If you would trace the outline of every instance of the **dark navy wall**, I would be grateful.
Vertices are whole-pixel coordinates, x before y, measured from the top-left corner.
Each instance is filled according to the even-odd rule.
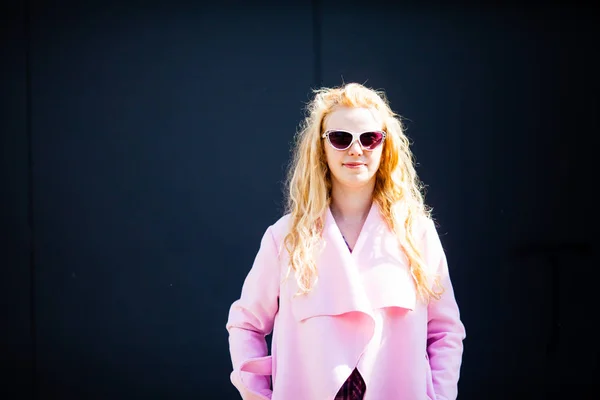
[[[5,398],[9,395],[30,399],[33,393],[34,345],[31,334],[34,321],[31,312],[31,228],[31,218],[29,198],[30,176],[30,163],[28,151],[29,136],[28,131],[27,56],[26,43],[25,6],[18,4],[7,5],[3,3],[0,7],[0,56],[2,72],[0,83],[0,261],[0,367],[0,397]]]
[[[551,398],[550,390],[562,390],[575,397],[594,386],[599,361],[588,324],[596,297],[592,289],[596,255],[591,134],[598,131],[598,62],[591,58],[596,19],[591,12],[563,8],[435,6],[300,0],[285,4],[226,2],[197,6],[173,2],[53,2],[7,5],[2,27],[2,242],[2,294],[6,328],[2,329],[3,399],[239,398],[229,380],[230,364],[225,323],[229,306],[237,296],[265,229],[282,214],[281,191],[290,145],[312,87],[355,81],[386,90],[394,109],[405,118],[421,177],[428,186],[427,199],[438,219],[467,333],[459,399]]]
[[[396,7],[387,12],[354,4],[341,10],[336,2],[324,0],[322,7],[323,76],[327,84],[339,81],[359,81],[386,90],[395,110],[404,116],[419,165],[417,170],[427,186],[427,199],[438,221],[467,330],[466,349],[459,398],[549,398],[548,392],[560,387],[572,395],[593,380],[598,368],[598,351],[581,349],[581,338],[587,336],[585,322],[595,295],[581,286],[597,265],[593,211],[587,211],[597,197],[593,193],[591,132],[598,132],[598,95],[589,92],[598,87],[597,62],[589,52],[597,18],[565,8],[490,8],[458,7]]]

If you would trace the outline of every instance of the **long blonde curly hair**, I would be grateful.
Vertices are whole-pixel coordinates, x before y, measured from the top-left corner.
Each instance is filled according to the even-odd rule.
[[[412,152],[400,116],[393,112],[383,91],[371,89],[356,83],[350,83],[339,87],[314,89],[314,97],[306,107],[306,115],[295,138],[295,144],[286,182],[287,201],[286,212],[290,214],[291,228],[283,241],[291,259],[287,275],[293,270],[299,289],[299,295],[308,293],[318,278],[315,255],[319,247],[326,213],[331,201],[331,175],[325,158],[324,141],[321,136],[325,119],[337,106],[372,108],[381,116],[384,130],[387,134],[383,147],[380,166],[377,172],[373,200],[379,207],[383,218],[398,238],[399,244],[407,257],[418,294],[422,299],[439,298],[443,290],[435,292],[425,271],[424,261],[417,247],[417,239],[413,231],[417,219],[422,216],[431,217],[431,209],[424,204],[423,187],[415,171]],[[434,277],[439,288],[439,277]]]

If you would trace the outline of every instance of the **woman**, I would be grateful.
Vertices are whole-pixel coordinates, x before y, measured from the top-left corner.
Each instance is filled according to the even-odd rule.
[[[387,400],[456,399],[465,333],[453,292],[444,251],[423,198],[408,143],[399,117],[391,110],[383,93],[352,83],[342,87],[317,90],[299,135],[288,179],[288,209],[285,215],[266,230],[256,257],[243,285],[240,298],[231,305],[227,326],[233,369],[231,380],[244,399],[303,400],[361,399],[366,400]],[[273,334],[270,356],[264,337]]]

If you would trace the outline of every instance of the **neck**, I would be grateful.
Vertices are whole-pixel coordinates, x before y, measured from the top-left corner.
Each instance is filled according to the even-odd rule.
[[[373,197],[374,182],[361,188],[354,188],[342,187],[334,184],[332,188],[331,198],[331,211],[334,217],[348,222],[353,222],[364,221],[370,210],[372,205]]]

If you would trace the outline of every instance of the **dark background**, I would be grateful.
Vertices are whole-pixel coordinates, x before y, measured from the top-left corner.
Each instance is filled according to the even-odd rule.
[[[427,202],[435,209],[467,335],[458,399],[507,399],[596,398],[598,391],[597,279],[595,146],[591,142],[598,132],[597,12],[590,6],[441,3],[312,1],[279,2],[123,2],[11,2],[2,6],[0,57],[2,61],[0,287],[2,304],[0,394],[1,399],[233,399],[240,398],[229,381],[230,363],[225,325],[229,306],[237,297],[265,229],[282,214],[281,188],[292,139],[312,88],[354,81],[387,91],[393,109],[405,117],[422,180],[428,185]]]

